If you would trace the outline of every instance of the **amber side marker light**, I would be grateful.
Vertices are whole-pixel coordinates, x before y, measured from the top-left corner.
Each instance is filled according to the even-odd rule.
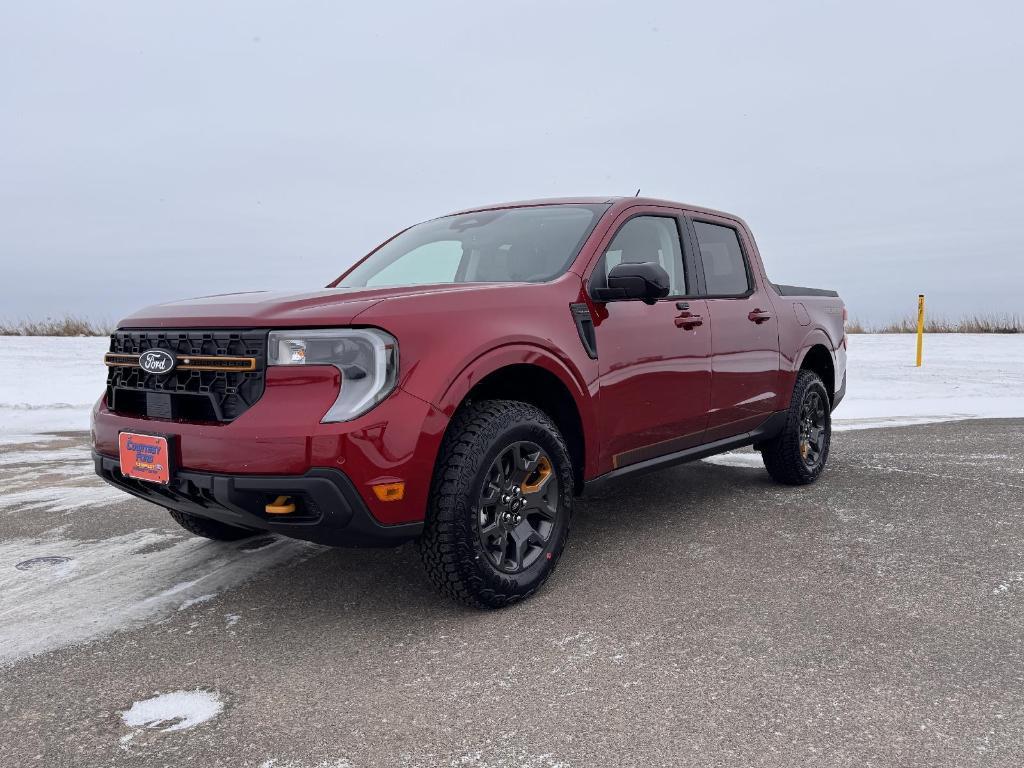
[[[372,486],[375,496],[382,502],[403,500],[404,496],[405,484],[402,480],[401,482],[397,482],[377,484]]]
[[[281,495],[277,497],[274,502],[266,505],[264,510],[268,514],[289,514],[294,512],[296,508],[295,504],[290,499],[290,497]]]

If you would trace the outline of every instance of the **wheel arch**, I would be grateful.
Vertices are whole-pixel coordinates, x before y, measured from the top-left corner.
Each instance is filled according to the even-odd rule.
[[[546,350],[526,345],[514,345],[493,350],[474,361],[453,381],[437,405],[450,417],[467,402],[486,399],[507,399],[527,402],[545,412],[558,428],[566,441],[573,464],[576,493],[582,490],[584,479],[591,474],[588,464],[597,456],[596,446],[589,445],[588,436],[594,435],[593,424],[594,416],[589,396],[564,363]]]
[[[831,403],[835,402],[836,388],[835,361],[831,349],[819,340],[805,348],[801,356],[797,370],[809,370],[817,374],[823,381]]]

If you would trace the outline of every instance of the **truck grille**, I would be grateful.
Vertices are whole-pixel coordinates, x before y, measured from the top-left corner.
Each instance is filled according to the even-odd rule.
[[[265,385],[267,330],[120,330],[111,335],[110,351],[104,359],[108,367],[107,404],[111,411],[124,415],[201,422],[229,422],[239,417],[262,396]],[[149,373],[139,365],[140,356],[149,350],[166,350],[175,356],[177,365],[170,373]]]

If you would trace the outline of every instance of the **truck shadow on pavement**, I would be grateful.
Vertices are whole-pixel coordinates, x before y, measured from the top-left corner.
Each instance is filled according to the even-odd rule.
[[[577,598],[588,591],[587,583],[593,578],[597,592],[601,570],[607,570],[609,562],[628,563],[662,553],[674,558],[695,540],[699,529],[743,523],[745,508],[753,517],[751,499],[780,488],[772,483],[763,469],[719,466],[697,463],[634,479],[627,479],[605,489],[598,495],[576,499],[570,539],[557,571],[537,596],[505,611],[530,611],[529,606],[564,599],[568,590]],[[284,577],[290,597],[279,596],[284,603],[277,609],[293,613],[292,621],[345,622],[346,613],[355,620],[369,610],[378,612],[377,620],[390,613],[397,616],[419,615],[425,621],[431,616],[489,615],[455,605],[428,584],[413,544],[391,549],[358,549],[324,548],[313,557],[290,569]],[[279,571],[265,582],[279,582],[283,577]],[[305,595],[316,595],[315,606],[309,604]]]

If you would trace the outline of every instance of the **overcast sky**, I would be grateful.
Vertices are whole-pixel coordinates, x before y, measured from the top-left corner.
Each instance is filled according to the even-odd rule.
[[[1024,11],[1020,2],[807,3],[479,2],[453,3],[231,2],[25,2],[0,5],[0,318],[44,317],[69,312],[114,320],[141,304],[236,289],[321,287],[383,238],[409,223],[482,202],[577,194],[646,194],[737,212],[750,223],[774,281],[840,289],[854,317],[876,321],[912,312],[922,290],[937,314],[1024,311]]]

